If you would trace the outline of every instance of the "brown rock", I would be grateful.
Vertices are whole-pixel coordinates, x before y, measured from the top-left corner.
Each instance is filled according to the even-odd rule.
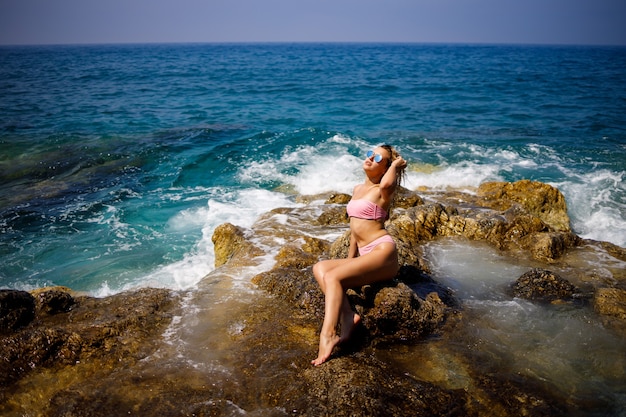
[[[331,194],[327,199],[324,204],[346,204],[350,201],[351,197],[349,194],[339,193],[335,193],[337,194]]]
[[[14,331],[29,324],[35,317],[35,298],[27,292],[15,290],[0,290],[0,334]]]
[[[571,300],[574,298],[580,298],[581,292],[576,286],[552,272],[542,269],[536,268],[527,272],[517,279],[512,287],[512,291],[514,296],[531,300],[535,300],[552,302],[558,300]]]
[[[350,300],[363,319],[363,323],[370,335],[375,339],[391,341],[414,341],[429,335],[438,328],[445,318],[446,306],[441,300],[436,292],[432,292],[422,299],[406,284],[394,280],[374,285],[370,285],[348,291]],[[324,297],[313,277],[310,270],[297,270],[290,268],[275,268],[270,271],[259,274],[253,278],[253,283],[290,304],[303,309],[302,314],[319,319],[323,318],[324,310]]]
[[[65,287],[55,287],[51,288],[44,288],[35,290],[31,293],[34,297],[36,301],[36,306],[37,314],[46,314],[51,315],[69,311],[75,303],[75,301],[71,294],[71,290]]]
[[[280,298],[290,304],[303,309],[306,313],[318,318],[323,317],[324,305],[324,297],[313,277],[312,273],[310,269],[303,270],[292,268],[275,267],[271,270],[257,275],[252,279],[253,283],[271,294]]]
[[[34,369],[59,365],[72,365],[82,359],[96,359],[112,363],[116,366],[137,360],[147,355],[154,346],[154,337],[158,336],[170,319],[168,308],[173,306],[174,299],[169,291],[160,289],[145,289],[134,292],[124,293],[105,298],[79,297],[73,305],[72,310],[66,313],[58,312],[53,315],[44,315],[36,319],[36,326],[32,325],[0,338],[0,387],[8,385]]]
[[[350,230],[346,230],[340,237],[333,242],[330,246],[328,257],[331,259],[339,259],[346,258],[348,254],[350,243]]]
[[[423,200],[420,195],[401,186],[400,186],[395,193],[392,208],[404,208],[415,207],[413,206],[424,204]]]
[[[520,204],[524,210],[537,217],[558,231],[570,231],[570,223],[565,198],[559,190],[547,184],[539,182],[527,180],[522,180],[513,183],[501,182],[490,182],[481,184],[478,189],[477,194],[482,197],[484,206],[493,208],[497,210],[508,210],[514,202]]]
[[[363,321],[371,336],[379,340],[410,341],[415,341],[431,334],[440,326],[444,319],[446,307],[439,297],[435,292],[428,294],[425,300],[418,297],[416,293],[403,283],[390,283],[374,293],[373,305],[369,307],[371,300],[366,299],[363,306],[356,306],[363,316]],[[367,293],[367,287],[362,292]]]
[[[317,262],[318,256],[306,252],[300,248],[294,245],[288,245],[282,247],[275,258],[277,261],[277,267],[284,268],[294,268],[301,269],[312,265]]]
[[[615,288],[600,288],[596,290],[593,300],[593,305],[596,312],[603,315],[613,316],[622,320],[626,320],[626,290]]]
[[[324,208],[324,210],[317,220],[322,225],[334,225],[345,224],[349,223],[349,219],[347,215],[346,208],[345,206],[333,206]]]
[[[399,370],[394,369],[370,356],[358,355],[355,357],[341,357],[330,361],[319,367],[304,370],[284,394],[289,409],[302,416],[335,416],[356,417],[425,415],[434,416],[467,416],[465,393],[446,390],[431,384],[404,377]],[[306,396],[300,395],[304,389]]]
[[[528,236],[523,242],[523,248],[528,249],[531,255],[536,259],[548,262],[553,262],[559,258],[565,253],[567,249],[578,245],[582,240],[577,236],[571,232],[566,232],[538,232]]]
[[[307,236],[303,236],[304,244],[300,246],[293,244],[286,245],[281,248],[275,258],[277,262],[276,267],[279,268],[287,268],[291,267],[301,269],[311,266],[318,261],[321,255],[329,250],[330,245],[327,241]]]
[[[248,258],[261,255],[261,251],[246,239],[245,234],[243,229],[229,223],[225,223],[217,227],[213,233],[212,240],[214,244],[215,260],[215,268],[223,265],[232,259]]]

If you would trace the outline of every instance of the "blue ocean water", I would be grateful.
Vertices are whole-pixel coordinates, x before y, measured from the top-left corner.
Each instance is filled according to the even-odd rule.
[[[406,187],[471,189],[484,181],[531,179],[554,184],[565,194],[574,231],[581,236],[626,245],[626,47],[381,44],[193,44],[179,45],[20,46],[0,48],[0,287],[27,289],[49,285],[64,285],[100,296],[144,285],[189,289],[213,269],[212,232],[225,221],[249,227],[259,215],[275,207],[296,205],[292,192],[311,194],[330,190],[348,192],[362,177],[359,165],[367,148],[386,141],[398,147],[410,164]]]

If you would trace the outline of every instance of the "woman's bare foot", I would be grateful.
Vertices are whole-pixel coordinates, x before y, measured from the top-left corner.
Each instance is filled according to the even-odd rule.
[[[315,360],[311,361],[311,364],[318,366],[324,363],[330,357],[335,346],[339,343],[340,337],[336,334],[329,337],[325,337],[320,334],[320,339],[318,356]]]
[[[344,343],[349,340],[355,327],[357,327],[361,322],[361,316],[351,311],[349,316],[342,317],[341,326],[341,330],[340,343]]]

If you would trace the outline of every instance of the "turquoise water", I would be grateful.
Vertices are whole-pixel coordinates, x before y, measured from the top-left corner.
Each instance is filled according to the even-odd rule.
[[[187,45],[133,45],[0,47],[0,287],[28,289],[48,285],[63,285],[101,295],[145,285],[189,289],[213,269],[212,234],[215,227],[227,221],[249,227],[260,214],[275,207],[296,205],[292,195],[276,191],[290,189],[307,194],[331,190],[347,192],[361,179],[360,162],[367,148],[385,141],[397,146],[411,165],[406,187],[471,188],[485,181],[531,179],[554,184],[565,194],[574,231],[581,236],[626,245],[626,48],[379,44],[195,44]]]

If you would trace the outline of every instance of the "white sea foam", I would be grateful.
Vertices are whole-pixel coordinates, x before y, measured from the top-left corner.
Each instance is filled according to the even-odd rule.
[[[299,174],[290,179],[298,193],[303,194],[316,194],[324,192],[333,191],[348,193],[352,193],[353,187],[358,183],[362,181],[362,174],[361,167],[363,159],[358,158],[351,155],[340,155],[342,156],[329,157],[317,156],[307,165],[302,168]]]
[[[418,187],[423,186],[438,190],[444,190],[450,188],[471,190],[471,189],[479,186],[482,182],[488,181],[503,180],[498,173],[500,168],[495,165],[491,165],[479,164],[471,162],[464,162],[458,164],[442,166],[432,172],[420,172],[412,170],[410,165],[407,173],[405,186],[410,189],[414,189]]]
[[[215,258],[212,237],[216,227],[224,223],[231,223],[237,226],[250,228],[260,215],[277,207],[289,207],[297,205],[286,195],[261,189],[226,190],[219,188],[212,190],[205,207],[183,210],[172,217],[168,222],[168,226],[178,232],[201,230],[201,236],[193,249],[178,261],[163,265],[145,275],[134,278],[122,284],[120,288],[110,287],[106,281],[95,293],[99,296],[109,295],[121,291],[139,287],[147,287],[168,288],[176,290],[184,290],[192,288],[204,277],[214,269]],[[259,262],[268,263],[260,258]]]
[[[605,169],[583,174],[570,174],[567,181],[552,184],[563,192],[566,199],[573,229],[582,237],[591,239],[608,241],[623,247],[626,247],[626,203],[623,199],[626,194],[626,172],[616,173]]]
[[[348,152],[347,146],[361,146],[365,149],[367,145],[363,141],[356,139],[350,139],[341,135],[335,135],[327,140],[310,145],[300,146],[296,148],[288,148],[275,160],[270,159],[254,160],[249,162],[246,167],[241,168],[238,177],[241,183],[259,184],[272,179],[281,183],[291,185],[298,194],[315,194],[332,191],[351,193],[355,184],[362,180],[361,165],[364,157],[359,157],[352,155]]]

